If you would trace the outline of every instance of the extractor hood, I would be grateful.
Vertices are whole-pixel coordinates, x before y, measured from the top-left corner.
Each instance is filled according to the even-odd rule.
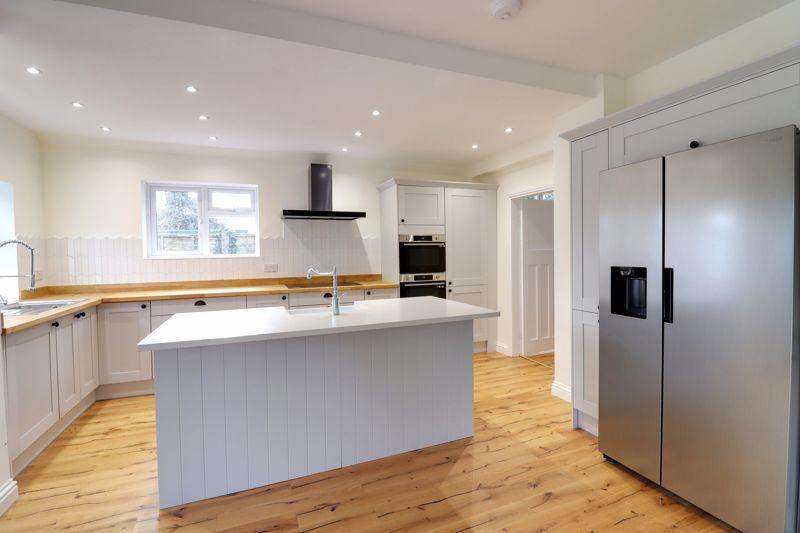
[[[353,220],[366,217],[366,212],[350,211],[333,211],[332,206],[332,178],[333,170],[332,165],[318,164],[310,164],[308,169],[309,185],[309,210],[299,210],[283,209],[282,219],[312,219],[335,220]]]

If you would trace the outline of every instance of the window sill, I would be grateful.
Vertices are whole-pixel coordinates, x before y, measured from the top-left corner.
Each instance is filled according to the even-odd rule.
[[[145,256],[144,259],[149,260],[159,260],[163,259],[167,260],[182,259],[180,260],[201,259],[246,259],[261,258],[260,253],[254,254],[233,254],[223,255],[219,254],[211,255],[165,255]]]

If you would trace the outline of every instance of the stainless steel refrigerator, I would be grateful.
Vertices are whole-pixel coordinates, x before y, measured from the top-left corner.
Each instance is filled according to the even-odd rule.
[[[800,153],[796,127],[790,126],[602,172],[600,178],[600,334],[599,445],[602,453],[742,531],[797,532],[798,482],[798,328],[800,264],[798,260],[798,170]]]

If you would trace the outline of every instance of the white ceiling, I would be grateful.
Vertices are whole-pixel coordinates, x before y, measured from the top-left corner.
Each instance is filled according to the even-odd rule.
[[[73,0],[0,0],[0,111],[37,131],[94,137],[266,151],[323,154],[462,167],[515,146],[550,130],[553,119],[583,102],[593,89],[592,72],[630,72],[786,2],[777,0],[670,0],[528,0],[519,18],[501,24],[490,17],[487,0],[258,0]],[[416,36],[410,39],[370,28],[337,23],[318,14]],[[44,73],[35,77],[24,72],[27,65],[37,65]],[[314,11],[315,17],[285,10],[286,6]],[[189,83],[199,86],[199,93],[190,96],[183,88]],[[69,103],[78,100],[86,107],[74,110]],[[374,107],[383,113],[377,120],[369,114]],[[201,113],[212,117],[205,123],[196,119]],[[352,135],[357,128],[365,133],[359,140]],[[101,133],[100,126],[111,127],[111,133]]]
[[[462,166],[548,130],[552,118],[586,99],[579,96],[249,34],[49,0],[0,0],[0,111],[38,131],[133,140],[284,152],[339,153],[342,146],[350,148],[347,156]],[[43,75],[33,77],[24,71],[31,63],[42,69]],[[188,95],[184,88],[189,83],[199,86],[198,94]],[[85,104],[83,110],[70,107],[73,100]],[[376,120],[370,113],[376,107],[383,115]],[[208,122],[197,121],[200,114],[211,116]],[[353,136],[357,128],[365,133],[359,140]],[[111,127],[111,134],[101,133],[100,126]],[[504,134],[506,125],[514,127],[514,134]],[[480,150],[471,150],[472,143],[480,144]],[[219,141],[207,140],[213,133]]]
[[[490,13],[490,0],[254,0],[264,3],[432,40],[513,56],[541,63],[580,71],[628,76],[792,1],[790,0],[523,0],[523,8],[517,17],[506,21],[495,20]]]

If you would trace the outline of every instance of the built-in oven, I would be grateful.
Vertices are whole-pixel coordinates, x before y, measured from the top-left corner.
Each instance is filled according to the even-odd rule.
[[[404,274],[400,276],[400,298],[424,296],[432,296],[446,299],[446,285],[444,272],[434,274]]]
[[[400,275],[409,274],[433,274],[446,272],[446,257],[445,236],[441,234],[428,234],[424,235],[399,235],[399,271]]]

